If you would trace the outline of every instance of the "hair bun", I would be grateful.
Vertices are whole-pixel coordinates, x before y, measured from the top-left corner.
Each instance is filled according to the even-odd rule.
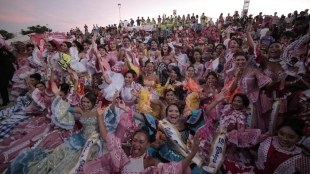
[[[295,116],[289,116],[285,117],[283,122],[286,123],[288,123],[296,125],[296,126],[301,128],[302,129],[303,129],[305,125],[304,121],[300,118]]]

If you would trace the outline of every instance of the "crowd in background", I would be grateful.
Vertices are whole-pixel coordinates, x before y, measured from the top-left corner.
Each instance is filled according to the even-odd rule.
[[[85,23],[84,32],[77,27],[67,32],[67,41],[60,43],[51,37],[42,36],[43,47],[32,37],[30,43],[15,42],[12,48],[0,37],[0,53],[1,57],[0,72],[2,107],[0,113],[0,172],[7,173],[167,173],[306,173],[310,170],[310,18],[307,10],[299,12],[295,11],[286,15],[257,15],[239,14],[237,10],[231,17],[230,13],[225,17],[222,12],[216,21],[204,15],[159,15],[157,19],[140,17],[104,27],[94,24],[91,30]],[[14,102],[10,104],[10,97]]]

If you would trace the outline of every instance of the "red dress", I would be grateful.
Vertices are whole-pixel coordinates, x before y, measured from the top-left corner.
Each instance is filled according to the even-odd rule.
[[[278,137],[270,137],[260,144],[258,151],[258,158],[256,162],[255,162],[257,169],[256,168],[256,173],[270,174],[270,173],[277,174],[292,174],[296,172],[296,168],[298,168],[298,164],[297,164],[300,160],[302,156],[302,149],[296,146],[294,146],[290,148],[283,148],[278,142]]]

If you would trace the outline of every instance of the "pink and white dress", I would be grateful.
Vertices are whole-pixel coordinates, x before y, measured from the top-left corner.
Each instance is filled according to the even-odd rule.
[[[194,63],[194,68],[196,76],[201,77],[203,76],[204,72],[204,65],[203,64],[195,65]]]
[[[224,162],[224,167],[227,173],[237,173],[247,173],[246,172],[254,174],[254,161],[251,160],[250,149],[248,148],[257,144],[263,140],[269,135],[262,135],[260,129],[246,129],[246,114],[245,110],[234,110],[231,104],[229,104],[224,106],[224,107],[221,111],[222,113],[220,117],[220,126],[228,131],[226,135],[227,139],[226,155],[226,159]]]
[[[17,98],[22,91],[27,88],[25,80],[27,77],[35,72],[35,69],[33,69],[30,67],[30,63],[27,57],[22,57],[18,59],[18,63],[19,69],[15,71],[14,75],[12,79],[12,80],[14,83],[12,89],[11,95],[15,98]]]
[[[292,174],[296,172],[298,167],[299,169],[298,162],[301,162],[302,154],[302,149],[296,146],[292,146],[291,148],[286,148],[281,146],[278,141],[278,137],[270,137],[260,144],[257,154],[258,158],[256,162],[255,163],[257,168],[256,173],[263,173],[284,174]],[[305,165],[309,167],[309,162],[308,164],[304,163]]]
[[[36,73],[40,74],[41,76],[41,81],[45,81],[47,80],[46,73],[47,65],[43,57],[43,55],[41,51],[36,47],[33,51],[32,56],[28,57],[28,61],[29,60],[31,65],[36,68]]]

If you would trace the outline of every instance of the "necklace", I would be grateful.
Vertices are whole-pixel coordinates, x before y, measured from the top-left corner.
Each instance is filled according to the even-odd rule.
[[[270,59],[266,59],[270,62],[278,62],[282,61],[282,58],[275,59],[273,58],[268,58]]]

